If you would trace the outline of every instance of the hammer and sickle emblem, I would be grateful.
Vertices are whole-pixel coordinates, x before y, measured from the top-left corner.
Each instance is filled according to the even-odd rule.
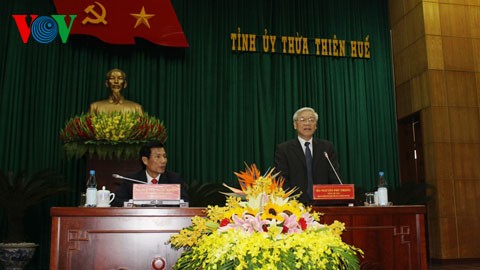
[[[105,26],[107,23],[107,21],[105,19],[106,15],[106,11],[103,5],[98,2],[95,1],[94,3],[98,5],[103,13],[99,14],[94,10],[95,6],[96,5],[90,5],[86,8],[84,9],[85,13],[90,14],[92,14],[95,18],[86,17],[82,22],[82,24],[90,23],[95,24],[103,23]]]

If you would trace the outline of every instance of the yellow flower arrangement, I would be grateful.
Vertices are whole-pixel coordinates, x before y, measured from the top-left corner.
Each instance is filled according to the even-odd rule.
[[[150,141],[156,140],[164,142],[167,138],[166,130],[162,122],[146,113],[141,114],[134,112],[112,112],[110,113],[87,113],[72,117],[66,122],[65,126],[60,132],[60,138],[63,143],[63,147],[68,157],[81,157],[86,154],[95,154],[101,158],[110,157],[124,158],[135,157],[143,144]]]
[[[237,189],[227,186],[233,193],[229,192],[225,206],[209,206],[206,210],[206,218],[196,216],[192,218],[192,225],[181,230],[178,234],[172,235],[169,241],[173,248],[183,248],[183,252],[173,269],[233,269],[237,270],[249,269],[359,269],[359,263],[357,255],[364,255],[361,250],[345,243],[341,240],[341,235],[344,230],[344,224],[337,221],[329,225],[320,224],[320,214],[298,202],[295,197],[290,195],[296,190],[285,191],[282,187],[283,180],[274,175],[272,169],[262,177],[256,166],[252,165],[244,172],[236,173],[241,189]]]

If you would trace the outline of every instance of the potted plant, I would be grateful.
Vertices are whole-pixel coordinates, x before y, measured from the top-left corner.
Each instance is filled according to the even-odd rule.
[[[27,243],[27,237],[25,227],[25,216],[29,208],[54,195],[67,191],[69,189],[63,181],[63,176],[57,172],[50,170],[42,170],[30,175],[22,172],[15,175],[11,172],[6,174],[0,170],[0,210],[5,218],[7,232],[3,243],[0,243],[0,264],[6,269],[23,269],[28,263],[34,255],[35,249],[38,245],[34,243]]]

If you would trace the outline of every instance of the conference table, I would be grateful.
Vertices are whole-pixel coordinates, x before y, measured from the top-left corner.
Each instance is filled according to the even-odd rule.
[[[152,208],[135,207],[129,208],[94,208],[72,207],[52,207],[51,212],[52,222],[51,231],[50,269],[69,270],[115,269],[120,270],[144,270],[171,269],[181,252],[170,247],[167,240],[181,229],[190,225],[192,216],[204,216],[203,208],[182,208],[174,207]],[[379,207],[355,206],[313,207],[316,212],[323,213],[321,223],[329,224],[336,220],[344,222],[346,229],[342,235],[344,241],[363,250],[365,254],[360,259],[361,269],[395,269],[402,270],[427,269],[425,226],[425,206],[397,206]]]

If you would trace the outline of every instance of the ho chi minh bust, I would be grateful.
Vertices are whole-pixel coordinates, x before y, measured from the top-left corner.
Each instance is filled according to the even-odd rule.
[[[108,99],[104,100],[97,101],[90,104],[89,112],[92,113],[127,112],[135,112],[143,114],[143,109],[141,105],[135,102],[125,99],[121,93],[122,90],[127,87],[126,73],[119,69],[115,68],[107,72],[106,77],[106,87],[110,89],[110,95]]]

